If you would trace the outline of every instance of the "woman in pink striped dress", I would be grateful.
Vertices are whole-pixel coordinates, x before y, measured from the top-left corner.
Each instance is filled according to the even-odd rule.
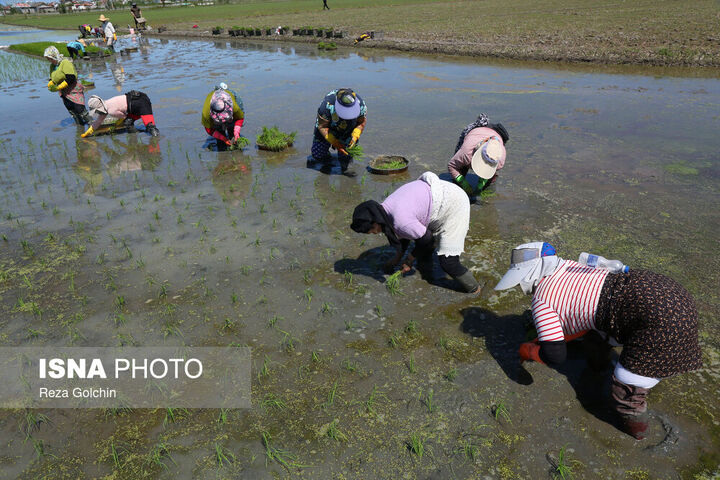
[[[494,289],[501,290],[520,285],[524,293],[533,295],[531,309],[538,337],[535,342],[523,343],[518,351],[522,361],[529,360],[552,365],[563,363],[566,357],[566,342],[592,331],[624,346],[612,376],[611,395],[621,430],[639,439],[644,438],[648,425],[646,395],[661,379],[702,367],[701,352],[698,341],[697,311],[691,295],[680,285],[668,277],[645,270],[632,270],[628,273],[611,273],[607,270],[591,268],[557,256],[553,247],[549,243],[535,242],[518,246],[511,253],[511,267]]]

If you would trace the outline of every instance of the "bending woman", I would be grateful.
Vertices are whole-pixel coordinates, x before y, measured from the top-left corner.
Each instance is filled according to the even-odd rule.
[[[532,315],[538,334],[537,342],[523,343],[519,351],[521,361],[529,360],[552,365],[562,364],[566,358],[566,342],[591,332],[624,347],[612,376],[611,397],[622,430],[638,439],[644,438],[648,425],[646,395],[661,379],[700,368],[702,364],[701,351],[698,341],[698,315],[692,296],[673,279],[645,270],[632,270],[628,273],[610,273],[605,269],[595,269],[557,256],[553,247],[549,243],[535,242],[518,246],[512,251],[510,268],[494,289],[503,290],[519,284],[526,294],[532,294]]]
[[[76,71],[72,61],[64,57],[54,45],[46,48],[43,55],[51,63],[50,74],[50,80],[47,85],[48,89],[52,92],[58,91],[65,107],[75,120],[77,124],[86,124],[90,122],[89,116],[85,106],[84,89],[81,82],[78,80]]]
[[[469,199],[460,187],[441,180],[433,172],[426,172],[417,180],[403,185],[394,192],[381,204],[371,200],[362,203],[355,208],[351,228],[358,233],[384,233],[390,243],[396,250],[396,256],[386,263],[386,268],[399,264],[411,240],[415,241],[415,247],[402,265],[403,271],[409,271],[415,258],[421,261],[431,261],[435,243],[438,242],[438,253],[440,264],[443,270],[457,281],[465,292],[478,293],[479,286],[472,273],[460,263],[459,256],[464,250],[464,241],[469,228],[470,208]]]

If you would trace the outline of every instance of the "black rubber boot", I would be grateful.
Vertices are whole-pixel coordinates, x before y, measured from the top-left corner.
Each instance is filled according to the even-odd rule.
[[[123,127],[129,132],[135,132],[136,130],[134,124],[135,120],[129,117],[127,117],[123,122]]]
[[[621,382],[613,375],[611,386],[611,396],[613,400],[615,410],[618,416],[618,426],[621,430],[639,440],[644,439],[648,428],[648,423],[649,417],[647,413],[647,404],[646,399],[649,389],[625,384]]]
[[[152,137],[156,137],[159,135],[159,131],[155,124],[151,123],[146,126],[146,130]]]
[[[463,290],[467,293],[472,293],[476,291],[479,286],[479,284],[476,280],[473,275],[470,271],[466,271],[465,273],[457,277],[454,277],[456,281],[460,284]]]

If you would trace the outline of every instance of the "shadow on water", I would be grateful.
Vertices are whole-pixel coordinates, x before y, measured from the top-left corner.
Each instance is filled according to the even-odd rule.
[[[368,250],[364,252],[356,259],[344,258],[335,262],[334,267],[335,272],[342,274],[349,272],[355,275],[362,275],[373,279],[380,283],[384,283],[386,279],[383,270],[384,263],[394,255],[394,249],[386,245]]]
[[[352,157],[331,155],[326,160],[317,160],[311,155],[307,157],[307,162],[306,164],[307,168],[314,170],[327,175],[342,175],[350,177],[356,176],[356,173],[352,171],[348,171],[349,166],[352,161]]]
[[[531,310],[527,310],[519,315],[513,314],[501,316],[489,310],[477,307],[461,309],[463,320],[460,327],[463,332],[478,338],[484,338],[487,349],[509,379],[523,385],[533,384],[533,378],[519,361],[517,350],[520,344],[527,340],[527,327],[532,324]],[[586,356],[582,341],[568,342],[567,359],[562,365],[554,367],[556,371],[565,376],[576,393],[576,397],[585,410],[603,422],[612,423],[613,418],[609,400],[609,372],[592,369],[587,365]]]

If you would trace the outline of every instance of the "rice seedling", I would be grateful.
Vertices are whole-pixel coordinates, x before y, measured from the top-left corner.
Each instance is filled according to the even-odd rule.
[[[120,453],[121,453],[120,449],[115,446],[114,440],[112,440],[110,445],[111,455],[112,456],[114,466],[119,469],[123,467],[122,466],[120,458]]]
[[[452,382],[457,378],[458,372],[457,368],[453,368],[447,372],[444,376],[448,381]]]
[[[425,451],[424,440],[419,434],[413,433],[410,437],[410,439],[405,443],[409,451],[414,454],[421,458]]]
[[[278,331],[284,335],[280,343],[283,349],[288,353],[294,351],[295,347],[295,340],[293,336],[288,332],[278,329]]]
[[[304,290],[304,296],[308,303],[308,305],[310,304],[313,296],[313,292],[311,288],[310,289],[309,287]]]
[[[262,368],[259,371],[257,375],[258,381],[259,381],[263,378],[268,377],[270,374],[269,366],[271,362],[268,356],[266,354],[264,357],[263,364]]]
[[[403,271],[399,270],[388,277],[385,283],[386,288],[390,294],[394,296],[398,295],[402,295],[402,292],[400,288],[400,277],[402,276],[402,272]]]
[[[314,363],[318,363],[321,361],[319,353],[316,351],[314,349],[311,353],[311,361]]]
[[[404,328],[404,332],[409,335],[413,335],[418,333],[417,321],[413,320],[408,321],[408,322]]]
[[[449,340],[447,337],[441,336],[438,340],[437,345],[443,350],[448,350],[449,346]]]
[[[353,282],[353,273],[349,271],[345,270],[343,276],[344,274],[344,281],[346,286],[352,286]]]
[[[357,371],[359,367],[357,362],[354,362],[349,359],[346,358],[341,364],[342,367],[346,370],[352,373],[353,373]]]
[[[338,396],[337,389],[338,391],[338,386],[337,381],[335,381],[328,394],[328,396],[326,402],[322,404],[322,408],[326,409],[332,406],[333,406],[335,401]]]
[[[352,160],[360,160],[365,157],[364,156],[364,150],[362,146],[358,144],[356,144],[352,147],[348,148],[346,148],[347,153],[354,159]]]
[[[270,409],[282,410],[286,408],[286,404],[280,399],[273,394],[269,393],[271,394],[267,394],[261,403],[261,405],[266,411]]]
[[[389,337],[388,342],[389,346],[394,349],[398,347],[400,344],[400,338],[399,333],[395,332]]]
[[[326,425],[325,431],[325,435],[329,438],[336,441],[340,442],[344,442],[348,440],[347,435],[338,428],[338,424],[339,420],[335,419]]]
[[[217,419],[217,423],[223,425],[227,423],[228,421],[227,415],[228,413],[228,409],[221,408]]]
[[[323,315],[331,314],[334,310],[334,306],[331,304],[327,302],[323,302],[320,309],[320,314]]]
[[[298,463],[296,456],[290,452],[276,447],[272,443],[272,438],[269,432],[264,431],[262,434],[262,441],[266,451],[266,467],[270,461],[275,461],[287,469],[294,468],[305,468],[308,466]]]
[[[222,468],[225,463],[229,465],[235,462],[236,458],[233,453],[228,450],[216,442],[214,445],[214,458],[217,465],[218,469]]]
[[[407,363],[406,363],[409,373],[413,374],[416,373],[416,367],[415,363],[414,354],[411,353],[410,357]]]
[[[167,459],[173,464],[177,466],[177,464],[172,457],[169,452],[169,446],[164,442],[159,442],[153,446],[153,447],[147,455],[145,463],[147,465],[155,465],[160,467],[165,470],[169,470],[169,466],[165,463]]]
[[[456,452],[462,454],[465,458],[465,459],[470,461],[475,462],[479,452],[478,446],[474,445],[469,441],[462,439],[459,442],[459,446]]]
[[[23,422],[20,424],[20,430],[26,435],[26,439],[31,437],[33,433],[39,431],[41,424],[46,423],[44,424],[52,425],[52,422],[49,417],[41,413],[35,413],[33,410],[27,409],[23,418]]]
[[[492,408],[492,412],[496,420],[500,421],[500,418],[504,419],[507,423],[512,423],[509,411],[504,401],[500,401]]]
[[[434,397],[434,393],[432,389],[429,389],[425,396],[421,398],[421,402],[424,404],[428,411],[428,413],[433,413],[436,409],[437,408],[433,401]]]
[[[275,326],[278,321],[282,319],[283,318],[276,315],[275,314],[268,322],[268,328],[276,327]]]
[[[570,480],[573,476],[573,467],[583,464],[577,460],[570,460],[569,462],[566,455],[567,451],[567,445],[564,445],[560,450],[556,459],[553,459],[548,455],[554,469],[553,478],[555,479]]]

